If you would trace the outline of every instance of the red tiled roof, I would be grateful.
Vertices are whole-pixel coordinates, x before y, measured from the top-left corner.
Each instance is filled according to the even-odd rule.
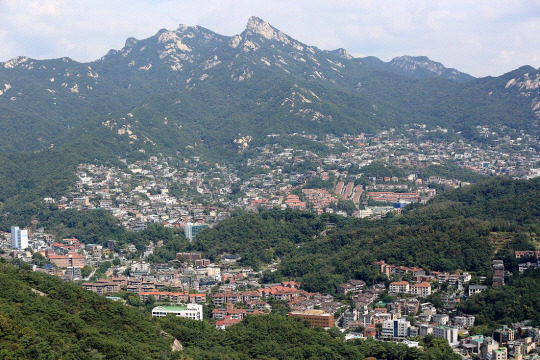
[[[216,321],[216,325],[219,326],[230,326],[238,323],[242,320],[240,319],[234,319],[226,318],[228,319],[220,320]]]
[[[393,282],[389,284],[391,285],[408,285],[409,283],[405,281],[400,281],[402,282]]]

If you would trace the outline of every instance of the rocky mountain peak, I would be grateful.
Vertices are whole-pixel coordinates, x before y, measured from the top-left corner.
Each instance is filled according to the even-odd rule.
[[[434,61],[425,56],[410,56],[406,55],[404,56],[396,57],[389,62],[388,64],[407,73],[416,74],[430,74],[458,81],[467,81],[473,79],[473,77],[469,75],[452,68],[447,68],[439,62]]]
[[[137,39],[133,37],[129,37],[127,40],[126,38],[125,47],[132,47],[136,45],[138,41]]]
[[[280,41],[288,43],[290,41],[287,36],[279,30],[270,25],[269,23],[257,17],[254,16],[250,17],[246,26],[246,30],[254,34],[257,34],[267,39]]]
[[[353,59],[353,56],[349,54],[346,50],[342,48],[339,48],[337,49],[329,52],[332,54],[339,57],[347,59]]]
[[[177,32],[185,32],[191,30],[191,31],[195,31],[199,30],[199,26],[196,25],[192,26],[187,25],[183,24],[180,24],[178,27]]]
[[[439,75],[441,74],[441,70],[445,68],[441,63],[435,62],[424,56],[413,57],[406,55],[404,56],[396,57],[390,61],[391,65],[407,70],[413,71],[420,68],[430,71]]]

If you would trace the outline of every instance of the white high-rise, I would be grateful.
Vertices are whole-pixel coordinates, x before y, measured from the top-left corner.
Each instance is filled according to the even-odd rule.
[[[203,224],[188,222],[185,224],[184,233],[185,231],[185,236],[189,241],[193,241],[193,238],[200,232],[206,228],[208,228],[208,224]]]
[[[28,231],[26,230],[20,230],[18,226],[12,226],[11,229],[11,245],[12,249],[16,249],[23,250],[27,248],[28,246]]]

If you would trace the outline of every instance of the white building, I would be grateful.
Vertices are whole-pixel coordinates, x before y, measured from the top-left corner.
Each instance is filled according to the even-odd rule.
[[[390,320],[385,320],[383,323],[381,336],[386,339],[397,338],[403,338],[409,336],[408,330],[411,326],[410,322],[403,318],[398,319]]]
[[[389,293],[393,294],[404,293],[409,293],[409,288],[410,290],[409,283],[406,281],[403,281],[399,282],[394,282],[390,283],[389,288]]]
[[[486,289],[488,287],[484,285],[470,285],[468,289],[468,295],[470,296],[478,293]]]
[[[466,328],[474,326],[475,317],[472,315],[466,315],[464,316],[456,316],[454,319],[454,323],[459,324]]]
[[[23,250],[27,248],[28,248],[28,231],[26,230],[20,230],[18,226],[12,226],[11,229],[11,245],[12,249],[16,249]]]
[[[152,311],[152,317],[164,317],[170,314],[174,314],[175,316],[187,318],[194,320],[203,320],[203,308],[201,304],[190,303],[185,306],[159,306],[155,307]]]
[[[433,316],[433,321],[438,324],[441,325],[447,325],[449,321],[449,315],[447,314],[436,314],[434,315]]]
[[[433,336],[437,338],[442,338],[447,340],[451,346],[456,346],[459,344],[458,339],[458,329],[451,327],[445,326],[439,325],[441,326],[437,326],[433,327]]]

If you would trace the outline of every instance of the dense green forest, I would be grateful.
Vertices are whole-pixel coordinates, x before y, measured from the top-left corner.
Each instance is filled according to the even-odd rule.
[[[0,229],[5,231],[13,224],[28,225],[32,217],[43,210],[42,201],[44,197],[63,195],[75,181],[75,170],[78,163],[78,157],[64,151],[51,150],[33,154],[18,153],[14,154],[0,154],[0,215]]]
[[[425,351],[390,342],[381,342],[373,340],[355,340],[344,342],[340,331],[335,328],[326,331],[320,328],[312,329],[307,322],[298,319],[288,318],[277,315],[261,315],[248,317],[240,323],[231,327],[224,332],[217,330],[214,326],[202,322],[195,324],[191,320],[167,318],[162,323],[163,329],[181,341],[186,347],[185,354],[195,359],[306,359],[364,359],[372,356],[377,359],[454,360],[460,359],[459,355],[454,354],[446,341],[429,337],[425,338],[422,344]]]
[[[422,360],[458,359],[445,340],[428,337],[422,343],[424,350],[411,348],[400,344],[357,340],[344,342],[341,333],[335,329],[328,330],[312,329],[307,322],[278,315],[252,316],[222,332],[209,323],[170,316],[163,319],[152,319],[148,313],[87,291],[77,285],[63,282],[57,278],[32,271],[25,265],[18,267],[2,261],[0,265],[0,356],[4,359],[32,358],[37,359],[231,359],[363,359],[372,355],[378,359],[399,360],[405,359]],[[171,346],[176,339],[183,347],[183,351],[173,351]]]
[[[499,326],[521,321],[528,319],[533,321],[533,324],[540,325],[540,269],[534,270],[528,270],[522,275],[515,275],[510,277],[504,286],[489,288],[482,292],[468,298],[467,301],[460,305],[460,310],[469,314],[475,314],[476,318],[475,322],[476,328],[476,332],[484,333],[491,336],[490,330]]]
[[[300,212],[272,210],[256,214],[247,214],[224,221],[217,226],[200,234],[193,244],[194,249],[200,250],[212,258],[224,253],[236,253],[242,256],[241,264],[258,265],[279,258],[281,262],[276,273],[268,274],[270,281],[285,278],[299,278],[309,290],[333,293],[338,284],[349,278],[371,280],[378,276],[372,263],[383,259],[392,264],[423,267],[428,270],[451,271],[459,269],[486,276],[491,268],[491,262],[495,254],[509,264],[511,270],[517,265],[513,255],[513,250],[529,249],[540,232],[540,205],[538,201],[540,189],[540,178],[528,181],[493,178],[481,183],[459,189],[436,198],[426,206],[412,206],[405,214],[376,221],[342,217],[325,214],[317,216]],[[507,237],[507,242],[498,243],[494,240]]]
[[[38,359],[94,359],[98,358],[117,359],[134,359],[171,358],[171,345],[174,339],[161,333],[159,326],[148,316],[135,309],[85,290],[79,286],[64,282],[58,278],[34,272],[29,269],[19,269],[2,261],[0,269],[0,356],[5,359],[33,358]]]
[[[260,262],[268,263],[274,259],[291,253],[295,248],[296,244],[312,241],[314,236],[318,235],[325,227],[325,223],[322,218],[311,213],[288,210],[274,210],[263,212],[259,214],[246,213],[229,219],[222,222],[213,229],[199,233],[192,248],[202,252],[213,260],[217,259],[219,255],[226,253],[240,254],[244,264],[258,266]]]
[[[459,211],[466,217],[475,217],[495,223],[504,222],[509,229],[516,229],[529,230],[539,235],[540,215],[540,205],[538,201],[540,189],[540,177],[527,181],[505,178],[497,178],[489,181],[458,189],[433,199],[434,206],[441,205],[449,201],[460,206]]]

